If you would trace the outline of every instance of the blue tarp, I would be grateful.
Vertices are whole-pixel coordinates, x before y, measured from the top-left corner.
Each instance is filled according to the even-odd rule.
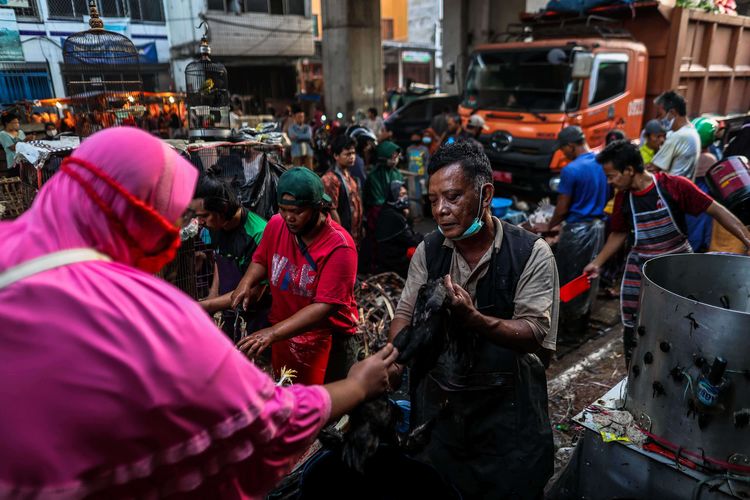
[[[138,52],[138,62],[142,64],[154,64],[158,63],[158,54],[155,41],[142,44],[134,44]],[[113,58],[109,58],[105,55],[100,54],[92,55],[93,53],[83,53],[74,57],[81,62],[87,64],[133,64],[135,61],[131,58],[127,58],[130,60],[116,60]],[[61,46],[63,46],[67,37],[60,37]]]
[[[634,3],[636,0],[550,0],[546,7],[546,11],[573,13],[583,13],[592,8],[605,5],[630,4]]]

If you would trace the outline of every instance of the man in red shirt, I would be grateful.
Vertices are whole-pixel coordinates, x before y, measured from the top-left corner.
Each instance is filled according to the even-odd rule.
[[[239,342],[238,347],[250,357],[255,357],[270,346],[272,350],[272,366],[277,377],[282,367],[297,370],[295,383],[318,384],[346,376],[349,364],[345,355],[356,331],[358,316],[354,295],[357,261],[356,247],[349,233],[329,216],[330,198],[325,195],[321,179],[307,168],[291,168],[279,178],[277,189],[279,213],[269,220],[252,262],[233,295],[233,308],[242,303],[245,308],[253,299],[259,284],[264,280],[269,280],[272,299],[269,320],[272,326],[253,333]],[[333,359],[329,368],[329,353]]]
[[[331,147],[334,163],[321,178],[325,192],[332,200],[330,216],[351,234],[356,244],[361,241],[362,233],[362,219],[363,211],[361,197],[360,186],[357,180],[351,173],[356,157],[356,140],[346,135],[340,135],[334,139]]]
[[[647,260],[662,255],[692,252],[687,236],[685,214],[698,215],[705,212],[750,248],[750,234],[743,224],[730,212],[707,195],[688,179],[660,172],[652,174],[645,170],[641,154],[636,146],[625,140],[612,142],[597,157],[597,161],[602,165],[609,184],[620,190],[615,199],[611,223],[611,232],[601,252],[584,270],[594,278],[598,276],[600,268],[623,245],[630,234],[634,234],[633,246],[628,256],[621,291],[621,305],[626,363],[629,363],[635,343],[634,329],[637,323],[638,302],[642,276],[642,268]]]

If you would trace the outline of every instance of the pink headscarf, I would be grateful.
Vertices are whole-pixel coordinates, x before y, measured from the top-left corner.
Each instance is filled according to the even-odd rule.
[[[196,497],[227,498],[258,498],[288,470],[294,459],[311,442],[330,414],[330,398],[321,387],[278,388],[239,353],[194,301],[170,285],[131,266],[161,260],[174,240],[173,226],[190,202],[197,176],[195,168],[156,138],[135,128],[116,128],[100,132],[87,139],[73,154],[73,159],[42,188],[30,210],[14,222],[0,224],[0,273],[30,259],[61,250],[88,246],[110,256],[114,262],[95,261],[79,263],[46,271],[0,289],[0,489],[0,497],[78,498],[89,495],[109,498],[162,496],[177,492]]]

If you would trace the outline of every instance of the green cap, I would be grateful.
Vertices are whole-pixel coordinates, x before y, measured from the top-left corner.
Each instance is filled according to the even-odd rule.
[[[279,178],[277,185],[277,195],[278,203],[284,205],[307,206],[319,204],[322,202],[331,202],[330,197],[325,193],[323,184],[319,176],[309,169],[302,167],[294,167],[284,172]],[[282,197],[286,194],[293,196],[295,200],[282,200]]]
[[[382,159],[390,159],[394,152],[402,150],[398,145],[391,141],[383,141],[377,146],[376,151],[377,158]]]

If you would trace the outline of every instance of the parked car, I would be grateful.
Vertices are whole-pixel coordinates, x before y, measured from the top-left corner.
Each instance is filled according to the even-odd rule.
[[[397,110],[385,120],[385,128],[393,133],[392,140],[405,149],[410,143],[411,135],[416,132],[420,133],[429,127],[433,118],[445,108],[449,108],[452,112],[456,112],[461,98],[457,95],[439,94],[433,94],[413,100]]]

